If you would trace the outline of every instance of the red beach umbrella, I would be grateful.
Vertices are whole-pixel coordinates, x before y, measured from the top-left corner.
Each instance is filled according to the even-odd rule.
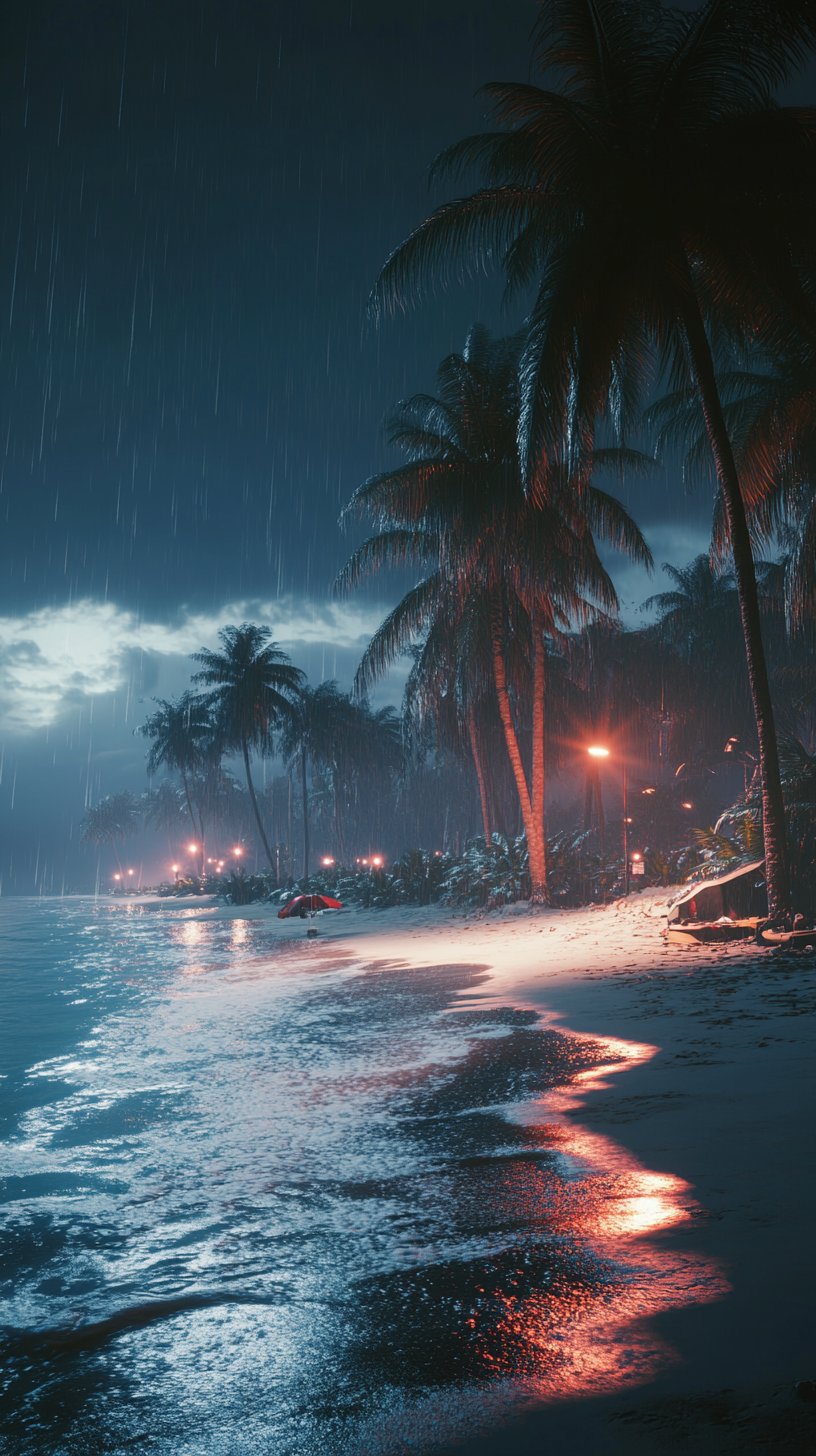
[[[309,895],[303,894],[295,897],[284,907],[278,913],[278,918],[287,918],[296,917],[321,910],[343,908],[342,903],[330,897],[317,894]]]

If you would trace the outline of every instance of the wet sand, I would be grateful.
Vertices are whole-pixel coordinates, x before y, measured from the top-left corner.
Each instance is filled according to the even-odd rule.
[[[527,1005],[551,1014],[555,1027],[653,1045],[656,1054],[590,1089],[563,1115],[590,1132],[615,1139],[646,1168],[686,1179],[701,1209],[695,1218],[653,1238],[656,1244],[700,1253],[718,1262],[733,1291],[724,1298],[657,1315],[650,1329],[670,1351],[663,1371],[647,1384],[612,1395],[561,1400],[533,1409],[483,1438],[458,1443],[455,1450],[478,1456],[525,1456],[529,1453],[701,1452],[812,1452],[816,1447],[816,1404],[795,1394],[795,1383],[816,1380],[814,1273],[814,1017],[816,955],[777,955],[746,944],[691,949],[667,947],[660,937],[667,895],[649,890],[602,910],[532,911],[517,906],[491,915],[411,910],[350,914],[319,920],[320,937],[365,958],[388,957],[420,965],[474,960],[490,967],[489,980],[461,999],[467,1004]]]

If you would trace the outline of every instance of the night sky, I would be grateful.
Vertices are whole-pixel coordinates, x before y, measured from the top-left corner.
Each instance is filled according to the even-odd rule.
[[[362,646],[397,589],[387,582],[344,606],[331,603],[331,581],[353,543],[337,530],[338,511],[358,482],[389,461],[380,436],[383,415],[401,396],[432,387],[435,367],[477,317],[501,331],[519,326],[524,304],[502,314],[500,280],[490,277],[435,296],[376,330],[364,317],[367,293],[387,253],[430,209],[425,170],[440,147],[484,124],[476,89],[489,79],[527,79],[531,0],[269,4],[54,0],[7,7],[2,50],[2,291],[3,445],[0,508],[4,525],[0,596],[5,748],[0,792],[3,892],[49,890],[89,878],[89,861],[74,852],[86,796],[144,786],[144,742],[131,736],[155,693],[166,695],[186,685],[186,653],[214,643],[217,627],[245,616],[265,622],[315,681],[337,675],[347,686]],[[661,560],[684,561],[706,546],[708,499],[686,500],[676,467],[624,493]],[[617,578],[629,610],[649,592],[643,576],[624,571]]]

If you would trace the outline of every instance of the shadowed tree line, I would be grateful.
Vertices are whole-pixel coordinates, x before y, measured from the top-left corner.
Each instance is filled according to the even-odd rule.
[[[196,682],[211,691],[160,704],[144,728],[152,739],[149,767],[173,771],[196,839],[204,840],[220,799],[241,794],[222,766],[225,755],[242,757],[250,828],[278,879],[282,843],[291,875],[296,841],[305,874],[316,837],[341,860],[375,846],[394,854],[411,844],[455,852],[481,828],[482,854],[534,899],[615,888],[622,814],[605,811],[613,770],[630,769],[632,834],[664,880],[700,858],[764,852],[771,914],[787,908],[813,876],[807,823],[813,743],[816,411],[816,110],[778,105],[776,94],[801,68],[816,43],[816,10],[804,0],[708,0],[692,12],[630,0],[544,0],[533,38],[532,81],[485,86],[494,129],[449,146],[431,166],[431,180],[464,182],[462,194],[437,208],[385,262],[371,299],[372,316],[407,305],[427,284],[497,265],[506,275],[508,300],[524,300],[524,326],[502,339],[479,327],[439,366],[437,391],[400,401],[385,430],[404,461],[360,486],[342,516],[345,526],[368,519],[374,530],[352,553],[336,587],[349,592],[371,574],[396,568],[416,578],[365,650],[351,697],[329,684],[311,690],[261,626],[226,628],[220,653],[201,652]],[[682,568],[666,565],[672,586],[649,600],[657,621],[637,632],[622,628],[615,591],[598,552],[608,546],[651,568],[650,552],[636,523],[602,481],[652,469],[667,449],[682,451],[685,477],[707,476],[714,496],[711,552]],[[412,658],[402,715],[371,712],[366,694],[398,657]],[[287,769],[259,794],[250,761],[276,755]],[[170,790],[160,786],[148,807],[157,830],[170,812]],[[586,757],[593,739],[612,751],[605,771]]]
[[[498,561],[489,549],[496,522],[488,509],[473,541],[467,532],[484,499],[484,472],[467,468],[479,421],[491,418],[466,386],[455,400],[443,369],[439,399],[408,401],[406,426],[391,433],[421,469],[368,483],[356,501],[379,517],[379,534],[352,558],[346,579],[383,564],[428,563],[431,572],[384,625],[372,668],[404,637],[433,631],[440,609],[449,631],[486,637],[482,655],[493,654],[493,684],[526,825],[534,897],[546,895],[546,864],[541,844],[547,642],[589,605],[594,628],[616,603],[591,568],[591,534],[623,528],[610,508],[593,520],[599,441],[620,450],[643,423],[690,445],[692,457],[710,464],[716,486],[714,549],[733,574],[753,721],[770,909],[773,915],[790,906],[786,820],[763,589],[755,548],[772,536],[787,544],[785,605],[789,632],[812,627],[814,524],[812,479],[816,111],[778,105],[775,93],[802,67],[816,40],[816,13],[810,0],[709,0],[692,12],[656,6],[649,0],[543,0],[533,39],[532,72],[541,84],[493,83],[484,88],[495,126],[448,147],[433,163],[430,178],[480,184],[436,209],[386,261],[372,295],[373,315],[405,305],[428,281],[499,264],[510,296],[531,298],[520,341],[514,451],[520,500],[511,506],[510,457],[494,452],[488,493],[510,528]],[[528,665],[532,745],[528,775],[514,741],[509,670],[518,646]],[[668,393],[645,422],[641,409],[658,378]],[[434,487],[431,460],[450,489]],[[627,529],[625,549],[638,551],[637,538]]]

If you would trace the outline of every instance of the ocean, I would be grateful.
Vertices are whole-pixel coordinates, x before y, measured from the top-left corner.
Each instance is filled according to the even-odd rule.
[[[405,959],[370,961],[333,936],[327,916],[315,941],[299,925],[203,905],[76,897],[0,900],[2,946],[3,1449],[11,1453],[170,1453],[289,1456],[382,1456],[485,1430],[523,1401],[638,1382],[668,1357],[647,1327],[650,1312],[718,1294],[717,1271],[648,1241],[650,1232],[693,1215],[681,1181],[641,1169],[609,1140],[588,1134],[569,1110],[576,1087],[621,1061],[621,1045],[558,1031],[533,1009],[473,1000],[488,975],[480,964],[414,967]]]

